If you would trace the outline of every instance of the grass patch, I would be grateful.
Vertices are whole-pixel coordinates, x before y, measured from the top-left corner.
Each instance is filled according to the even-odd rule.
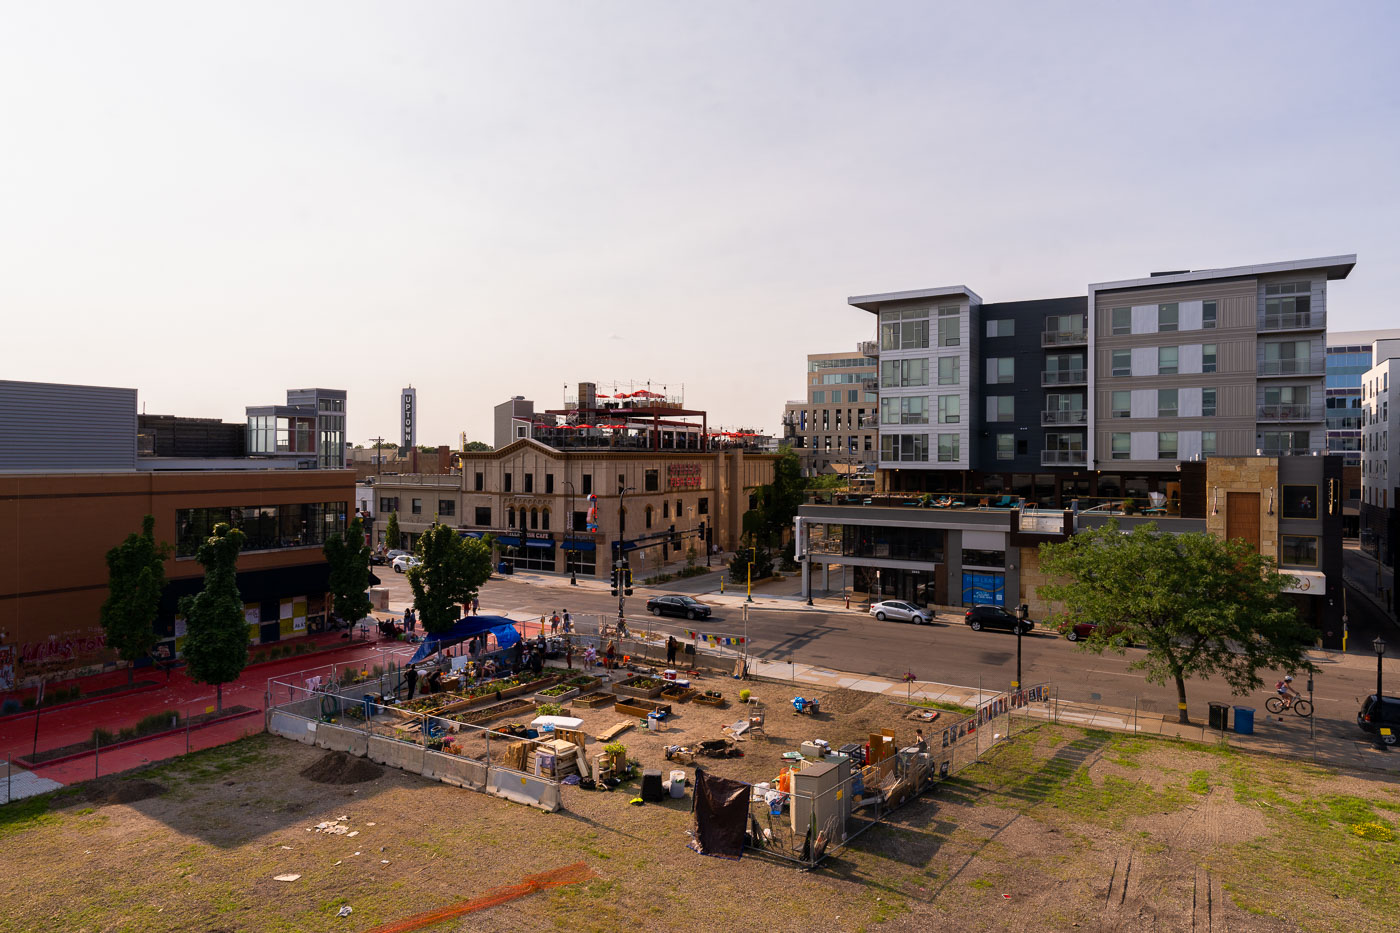
[[[1208,794],[1210,789],[1209,776],[1208,772],[1204,770],[1195,770],[1188,775],[1187,788],[1190,792],[1201,795]]]
[[[903,705],[908,705],[955,713],[961,715],[970,715],[975,711],[971,708],[948,702],[923,698],[916,700],[912,700]]]
[[[43,794],[9,803],[0,807],[0,839],[28,831],[41,826],[57,824],[62,818],[49,810],[53,798],[53,794]]]

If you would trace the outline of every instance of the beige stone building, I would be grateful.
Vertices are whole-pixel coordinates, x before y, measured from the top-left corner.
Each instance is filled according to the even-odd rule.
[[[496,451],[461,454],[461,469],[447,474],[382,476],[367,489],[377,542],[393,548],[383,537],[390,513],[397,513],[400,529],[411,543],[437,519],[472,537],[488,532],[495,538],[499,559],[525,570],[607,576],[615,543],[623,542],[635,574],[649,573],[665,562],[679,560],[692,545],[702,560],[708,543],[732,550],[741,535],[743,513],[751,507],[755,488],[771,481],[775,456],[738,448],[714,450],[561,449],[524,437]]]

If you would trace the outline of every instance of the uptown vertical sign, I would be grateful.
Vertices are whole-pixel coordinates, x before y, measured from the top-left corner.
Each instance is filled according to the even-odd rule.
[[[402,390],[401,397],[401,450],[405,450],[414,446],[416,442],[416,390],[410,386]]]

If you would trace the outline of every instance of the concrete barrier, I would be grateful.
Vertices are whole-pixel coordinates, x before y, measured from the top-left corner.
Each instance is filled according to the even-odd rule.
[[[372,760],[385,765],[421,775],[423,771],[425,748],[385,737],[371,735],[368,739],[367,756]]]
[[[534,776],[511,770],[492,767],[489,773],[486,792],[519,803],[540,808],[552,812],[560,810],[561,800],[558,784]]]
[[[343,751],[358,757],[364,757],[368,750],[368,736],[364,731],[331,724],[319,724],[315,733],[315,744],[320,747],[335,751]]]
[[[430,751],[425,753],[423,776],[468,789],[480,791],[485,788],[487,780],[487,767],[485,763],[455,755]]]
[[[313,721],[279,709],[273,711],[268,720],[267,727],[269,731],[287,738],[309,745],[315,744],[315,728],[317,724]]]

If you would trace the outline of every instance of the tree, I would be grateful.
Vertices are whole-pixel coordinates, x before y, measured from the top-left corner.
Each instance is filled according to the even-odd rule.
[[[390,517],[387,524],[385,534],[385,540],[388,545],[389,549],[399,549],[401,544],[402,536],[399,527],[397,516],[397,511],[391,513]]]
[[[159,639],[154,626],[165,583],[163,561],[170,556],[170,545],[154,541],[154,516],[147,515],[143,517],[141,534],[130,533],[124,541],[107,552],[106,559],[109,570],[109,594],[101,609],[100,620],[106,634],[106,645],[116,649],[120,657],[128,663],[128,684],[134,682],[134,663],[149,656]]]
[[[334,613],[338,618],[352,624],[369,615],[372,605],[367,594],[371,576],[369,567],[370,547],[365,539],[361,519],[357,517],[351,520],[343,539],[339,534],[331,534],[322,548],[329,566],[329,585]]]
[[[790,446],[782,446],[773,466],[774,473],[772,482],[756,489],[757,515],[751,524],[746,521],[745,529],[752,527],[761,543],[771,545],[779,542],[787,529],[791,528],[799,508],[805,500],[806,481],[801,475],[800,461]]]
[[[489,452],[494,450],[493,446],[480,441],[471,441],[464,446],[463,450],[466,452]]]
[[[740,545],[735,551],[729,562],[729,576],[732,582],[745,583],[750,579],[748,563],[753,560],[751,580],[762,580],[773,574],[773,558],[768,548],[756,544],[752,535],[746,534],[741,539]]]
[[[491,547],[476,539],[463,538],[450,526],[436,523],[419,538],[416,550],[423,562],[418,566],[409,568],[406,575],[414,596],[414,606],[426,632],[435,633],[449,630],[458,617],[457,605],[470,601],[491,575]]]
[[[245,537],[242,531],[224,522],[214,526],[213,535],[200,545],[196,557],[205,570],[204,586],[197,595],[183,597],[179,604],[180,612],[185,616],[187,632],[182,651],[192,680],[217,686],[217,710],[222,711],[222,685],[237,679],[247,662],[249,640],[248,623],[244,615],[243,600],[237,586],[236,572],[237,558]]]
[[[1041,544],[1040,569],[1054,582],[1038,587],[1039,596],[1065,607],[1052,621],[1063,631],[1078,623],[1097,622],[1097,629],[1079,641],[1080,649],[1100,654],[1110,648],[1123,655],[1126,643],[1144,645],[1147,651],[1129,665],[1158,686],[1172,680],[1177,690],[1180,722],[1188,723],[1185,680],[1221,676],[1238,696],[1261,687],[1260,669],[1314,670],[1304,654],[1315,638],[1311,627],[1301,621],[1282,590],[1292,578],[1278,572],[1274,560],[1260,555],[1243,539],[1225,540],[1205,533],[1171,534],[1158,531],[1154,523],[1142,524],[1123,534],[1112,521],[1101,528],[1079,534],[1062,543]]]

